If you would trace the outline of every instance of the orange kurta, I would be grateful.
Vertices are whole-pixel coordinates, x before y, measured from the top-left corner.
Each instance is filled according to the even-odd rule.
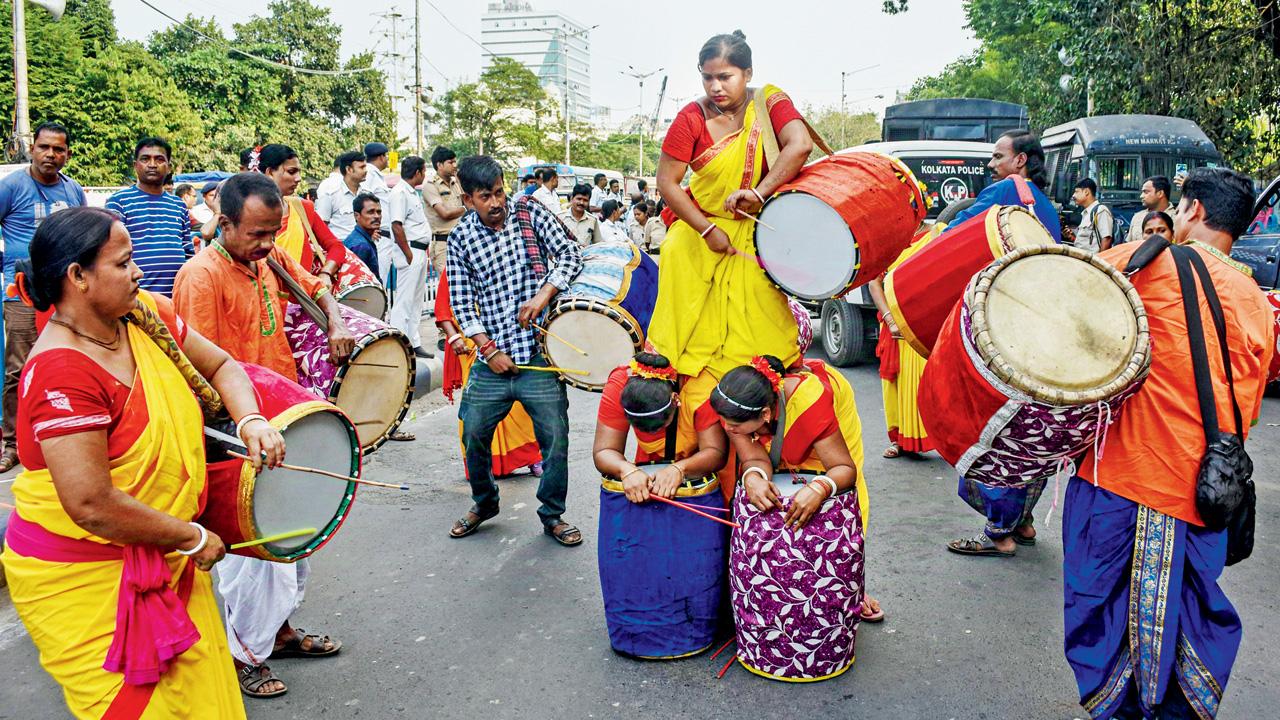
[[[1149,323],[1153,351],[1150,373],[1142,388],[1126,404],[1108,431],[1102,456],[1097,459],[1096,484],[1123,497],[1190,523],[1202,524],[1195,507],[1195,482],[1206,445],[1192,368],[1183,304],[1176,268],[1171,253],[1166,253],[1131,278],[1143,301]],[[1203,244],[1192,245],[1204,260],[1223,306],[1236,396],[1243,416],[1244,435],[1261,407],[1267,368],[1273,353],[1273,316],[1261,291],[1242,267]],[[1202,291],[1199,303],[1221,430],[1234,433],[1234,420],[1214,324]],[[1140,244],[1131,243],[1100,253],[1100,257],[1122,269]],[[1082,463],[1080,477],[1094,482],[1094,456],[1091,452]]]
[[[286,307],[292,295],[262,259],[247,266],[233,260],[219,243],[214,242],[185,264],[177,275],[173,299],[179,313],[189,326],[229,353],[234,359],[263,366],[292,379],[297,379],[297,371],[285,332]],[[284,251],[277,247],[270,254],[314,300],[327,292],[318,279],[306,271]]]

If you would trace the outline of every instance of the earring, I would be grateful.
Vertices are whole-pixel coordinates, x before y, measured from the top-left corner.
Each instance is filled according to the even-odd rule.
[[[79,283],[77,285],[78,290],[83,294],[83,293],[87,292],[87,284]]]

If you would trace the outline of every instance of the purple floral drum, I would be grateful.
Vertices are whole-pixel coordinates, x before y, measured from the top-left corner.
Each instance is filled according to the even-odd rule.
[[[290,304],[286,315],[286,335],[292,350],[300,384],[320,397],[336,404],[351,420],[356,428],[362,451],[366,454],[381,446],[403,421],[413,395],[415,379],[415,361],[409,341],[402,332],[377,319],[346,306],[339,306],[346,325],[356,339],[355,349],[347,362],[339,366],[333,363],[330,357],[326,332],[296,304]]]
[[[810,476],[777,472],[774,476],[783,507],[762,513],[751,505],[741,484],[734,497],[734,514],[740,528],[732,531],[729,578],[740,664],[753,673],[773,679],[795,682],[825,680],[845,672],[854,662],[856,637],[864,595],[864,561],[861,514],[856,491],[842,494],[828,501],[802,529],[785,529],[783,521],[794,494]]]
[[[798,329],[798,344],[801,357],[806,354],[811,346],[814,337],[812,320],[808,310],[795,298],[788,296],[788,304],[796,320]]]

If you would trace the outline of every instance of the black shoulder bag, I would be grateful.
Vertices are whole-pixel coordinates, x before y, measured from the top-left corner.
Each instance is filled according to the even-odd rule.
[[[1196,507],[1206,527],[1212,530],[1226,530],[1228,543],[1226,565],[1233,565],[1250,556],[1253,548],[1256,507],[1256,491],[1252,480],[1253,464],[1244,447],[1242,436],[1242,417],[1235,393],[1224,318],[1221,304],[1203,259],[1190,247],[1173,245],[1172,249],[1182,293],[1197,394],[1206,440],[1206,448],[1196,480]],[[1235,434],[1220,431],[1201,317],[1193,268],[1200,281],[1214,321],[1235,422]]]

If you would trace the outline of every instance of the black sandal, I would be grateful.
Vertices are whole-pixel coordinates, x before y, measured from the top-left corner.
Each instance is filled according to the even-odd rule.
[[[305,658],[324,657],[337,654],[342,649],[342,642],[334,640],[327,635],[309,634],[301,628],[294,628],[294,634],[286,641],[273,649],[271,658]],[[303,643],[308,639],[312,640],[309,648],[304,648]],[[325,650],[326,645],[332,646]]]
[[[993,542],[984,532],[973,538],[964,538],[949,542],[946,547],[951,552],[964,555],[975,556],[1006,557],[1015,557],[1015,551],[1003,551],[996,547]]]
[[[482,513],[478,507],[474,506],[467,512],[477,517],[474,521],[468,519],[465,515],[456,522],[449,532],[450,537],[456,539],[465,537],[476,532],[484,522],[495,517],[499,514],[499,507],[494,507],[491,513]]]
[[[257,666],[247,665],[240,668],[238,672],[239,684],[243,694],[249,697],[262,699],[276,697],[285,694],[288,690],[286,686],[279,690],[266,692],[261,691],[262,686],[272,681],[279,682],[283,687],[284,683],[271,670],[266,664]]]
[[[563,521],[560,521],[553,525],[544,525],[544,532],[562,545],[569,547],[580,545],[583,541],[582,534],[579,529],[572,525]],[[557,528],[562,528],[559,532],[555,532]]]

